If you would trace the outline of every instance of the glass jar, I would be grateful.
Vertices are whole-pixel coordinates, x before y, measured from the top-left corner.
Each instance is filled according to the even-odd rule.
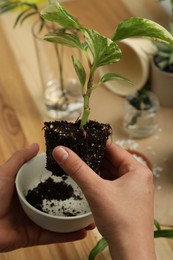
[[[153,93],[149,91],[147,93],[147,98],[149,102],[149,105],[145,105],[145,103],[141,103],[139,107],[137,93],[133,95],[126,97],[125,102],[124,112],[124,116],[123,127],[125,131],[129,136],[129,138],[141,138],[146,137],[151,135],[156,131],[158,127],[157,120],[157,116],[159,108],[159,102],[157,96]]]
[[[83,99],[81,90],[81,86],[74,69],[71,57],[74,56],[81,60],[82,58],[81,53],[78,49],[72,48],[58,44],[48,42],[43,39],[46,34],[55,30],[55,29],[49,26],[45,26],[41,29],[40,21],[37,21],[34,25],[32,29],[33,36],[35,47],[37,57],[41,80],[43,88],[43,101],[45,105],[48,116],[53,119],[62,120],[62,119],[69,120],[78,118],[81,113],[83,109]]]

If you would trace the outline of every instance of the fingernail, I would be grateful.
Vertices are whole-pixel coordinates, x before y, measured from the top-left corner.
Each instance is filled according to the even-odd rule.
[[[31,148],[36,146],[38,144],[36,143],[32,143],[32,144],[25,148],[30,149],[31,149]]]
[[[67,159],[69,155],[67,151],[62,147],[57,147],[57,149],[56,147],[54,151],[55,155],[55,158],[58,163],[62,163],[63,162]]]

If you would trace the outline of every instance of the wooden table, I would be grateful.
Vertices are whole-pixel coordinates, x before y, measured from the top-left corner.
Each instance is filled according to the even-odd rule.
[[[13,152],[33,142],[38,142],[40,146],[40,152],[45,151],[44,139],[42,130],[43,122],[49,119],[45,113],[44,107],[42,103],[42,88],[40,80],[34,46],[31,31],[31,20],[26,22],[23,26],[15,29],[12,28],[16,13],[10,13],[0,17],[0,29],[1,33],[0,48],[0,152],[0,163],[4,162]],[[134,141],[138,145],[137,150],[144,153],[151,161],[155,167],[159,167],[163,172],[157,172],[154,179],[156,188],[155,203],[155,217],[159,220],[162,225],[173,226],[173,140],[172,136],[173,128],[173,109],[161,107],[159,114],[159,129],[155,134],[147,138]],[[123,19],[132,16],[141,16],[152,19],[166,26],[168,22],[167,16],[155,0],[141,0],[137,1],[119,0],[120,1],[111,0],[104,1],[96,0],[88,1],[86,0],[69,1],[63,4],[79,19],[81,23],[111,37],[117,23]],[[96,229],[88,233],[88,237],[81,241],[56,245],[44,246],[22,249],[12,252],[4,254],[0,254],[0,259],[5,260],[30,260],[53,259],[64,260],[77,259],[82,260],[87,259],[90,251],[99,239],[100,235]],[[113,130],[113,141],[122,140],[128,140],[128,136],[122,131],[123,106],[124,98],[114,94],[103,86],[94,93],[91,103],[92,112],[91,118],[99,121],[111,123]],[[173,244],[172,240],[162,239],[157,239],[155,242],[158,259],[170,260],[173,259]],[[108,249],[96,259],[110,259]]]

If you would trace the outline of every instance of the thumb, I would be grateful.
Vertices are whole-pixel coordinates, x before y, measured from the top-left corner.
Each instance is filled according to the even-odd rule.
[[[14,177],[22,165],[26,162],[33,158],[38,152],[39,148],[38,144],[34,143],[33,144],[26,148],[15,152],[0,168],[2,173],[9,176]]]
[[[71,150],[69,148],[61,146],[57,146],[53,151],[53,156],[56,161],[59,165],[80,187],[83,191],[86,196],[87,190],[90,192],[92,189],[93,191],[98,188],[97,184],[101,179],[83,160]]]

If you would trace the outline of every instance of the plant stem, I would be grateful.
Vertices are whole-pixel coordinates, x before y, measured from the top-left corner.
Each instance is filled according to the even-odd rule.
[[[64,95],[65,94],[64,91],[64,84],[63,73],[63,69],[61,57],[59,50],[59,47],[56,43],[55,45],[55,49],[57,57],[59,70],[60,80],[60,87],[63,94]]]
[[[91,69],[90,73],[89,78],[87,85],[87,88],[86,93],[83,94],[84,104],[84,108],[81,120],[80,127],[83,127],[88,121],[88,120],[90,113],[90,108],[89,103],[91,94],[93,89],[92,90],[93,76],[94,74]]]
[[[58,44],[54,44],[56,54],[58,65],[59,70],[60,82],[60,86],[63,97],[66,97],[64,89],[64,85],[63,72],[63,66],[62,62],[63,63],[61,58],[62,58],[60,53]],[[55,30],[54,23],[53,25],[52,23],[52,27],[55,32]]]
[[[89,96],[86,94],[85,93],[83,97],[84,101],[84,109],[80,125],[80,127],[83,127],[88,121],[89,115],[90,115],[89,100]]]

